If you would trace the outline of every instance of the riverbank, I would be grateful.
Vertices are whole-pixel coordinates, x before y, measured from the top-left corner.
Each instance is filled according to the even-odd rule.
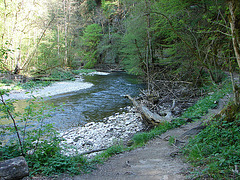
[[[81,80],[78,80],[74,81],[68,81],[58,82],[54,83],[49,86],[31,91],[27,90],[14,90],[10,91],[9,95],[4,95],[4,98],[5,100],[10,99],[14,99],[18,100],[23,99],[29,99],[33,97],[47,97],[62,94],[76,91],[89,88],[93,86],[93,84],[85,82],[79,81]]]
[[[122,114],[116,113],[115,115],[105,118],[104,117],[104,122],[91,122],[82,127],[77,127],[61,133],[60,136],[66,140],[62,143],[64,144],[70,145],[74,148],[69,149],[69,147],[64,154],[68,155],[72,155],[76,153],[83,154],[86,152],[94,151],[108,148],[113,145],[120,142],[126,143],[126,141],[130,139],[134,134],[141,131],[145,129],[145,126],[142,121],[140,113],[136,112],[136,108],[127,107],[127,112],[123,112]],[[89,153],[88,157],[93,157],[97,153]]]
[[[86,75],[91,75],[89,76],[98,75],[108,75],[111,73],[101,72],[92,72],[90,73],[82,73],[78,75],[76,75],[75,80],[76,81],[67,81],[55,82],[48,86],[42,88],[38,88],[29,90],[23,89],[17,89],[19,90],[14,89],[14,85],[2,86],[1,89],[10,90],[10,92],[6,95],[3,96],[5,100],[10,99],[14,99],[18,100],[25,99],[29,99],[33,97],[47,97],[56,95],[63,94],[71,92],[78,91],[82,89],[87,89],[92,87],[94,85],[93,84],[88,82],[84,82],[84,80],[83,76]]]

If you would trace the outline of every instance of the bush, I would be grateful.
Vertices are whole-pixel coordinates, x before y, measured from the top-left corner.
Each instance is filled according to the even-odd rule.
[[[16,112],[13,105],[15,101],[11,100],[4,101],[2,95],[6,93],[5,91],[1,91],[0,95],[2,99],[2,103],[0,103],[0,109],[2,113],[0,119],[2,120],[6,118],[16,123],[4,125],[2,124],[0,127],[0,137],[3,138],[8,139],[8,141],[1,141],[0,146],[0,151],[1,153],[0,160],[4,160],[16,157],[22,155],[26,158],[30,171],[30,175],[41,174],[46,175],[63,173],[66,172],[72,174],[78,174],[82,172],[87,170],[88,166],[87,160],[78,155],[71,157],[63,155],[63,148],[60,143],[64,140],[59,137],[58,132],[54,128],[52,124],[48,124],[44,123],[44,119],[50,116],[55,109],[55,107],[46,104],[42,101],[34,98],[29,101],[29,105],[25,109],[24,113],[20,114]]]
[[[70,80],[74,78],[72,73],[70,71],[66,71],[61,69],[53,69],[51,72],[51,78],[59,80]]]

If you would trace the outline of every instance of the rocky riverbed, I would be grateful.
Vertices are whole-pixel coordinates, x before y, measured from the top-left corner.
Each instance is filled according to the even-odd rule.
[[[89,151],[107,148],[121,141],[125,142],[127,140],[135,133],[144,130],[145,126],[142,121],[140,114],[136,112],[134,108],[127,107],[128,111],[121,114],[117,113],[114,115],[104,119],[104,122],[91,122],[82,127],[77,127],[61,133],[61,136],[65,139],[64,144],[70,145],[74,148],[68,148],[66,152],[67,155],[71,155],[77,152],[82,153]],[[91,157],[97,153],[93,153],[87,156]]]

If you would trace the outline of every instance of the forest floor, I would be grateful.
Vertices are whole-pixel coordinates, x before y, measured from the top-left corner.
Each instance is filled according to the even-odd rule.
[[[67,176],[63,176],[53,179],[64,180],[109,180],[174,180],[191,179],[190,175],[190,171],[193,170],[193,167],[185,161],[181,154],[181,148],[187,143],[189,138],[195,135],[200,132],[204,128],[203,124],[207,121],[213,116],[221,111],[224,106],[229,102],[229,94],[219,101],[218,107],[209,111],[209,113],[201,118],[201,120],[191,123],[185,124],[178,128],[170,130],[154,139],[150,141],[143,147],[127,152],[122,153],[112,157],[102,165],[98,165],[96,169],[92,172],[88,174],[84,174],[72,177]],[[170,139],[174,139],[173,144],[172,142]]]

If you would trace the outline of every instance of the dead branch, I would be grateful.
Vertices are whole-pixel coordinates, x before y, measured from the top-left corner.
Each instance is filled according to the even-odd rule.
[[[174,81],[160,80],[154,80],[158,82],[163,82],[176,83],[180,83],[193,84],[192,82],[182,81]]]
[[[141,103],[139,103],[134,99],[136,98],[133,98],[129,95],[125,95],[125,97],[131,100],[133,104],[138,110],[141,114],[143,118],[146,122],[148,125],[155,126],[162,122],[169,121],[171,120],[167,118],[159,115],[159,114],[151,112],[148,107],[147,107]]]

